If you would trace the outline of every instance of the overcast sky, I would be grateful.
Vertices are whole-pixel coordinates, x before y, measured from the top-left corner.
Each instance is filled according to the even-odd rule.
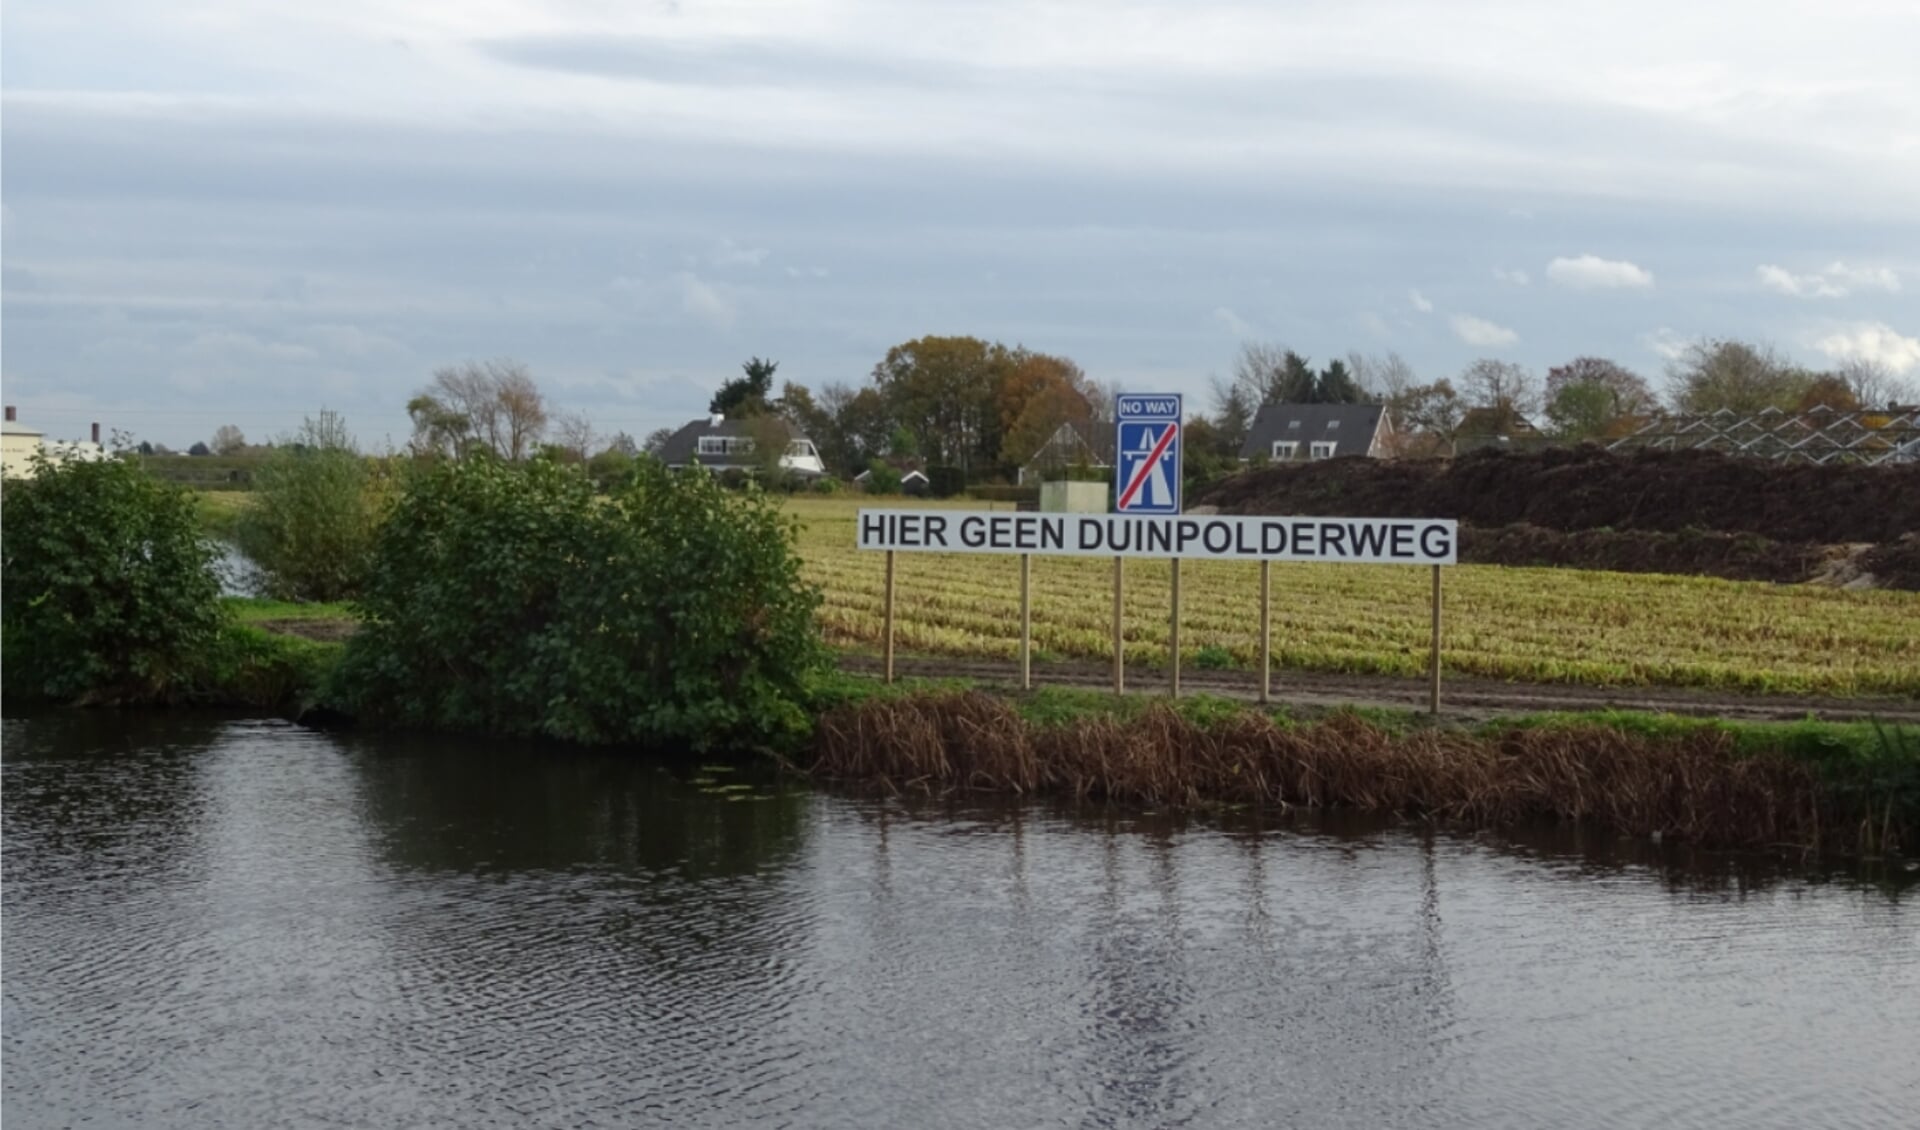
[[[624,0],[332,0],[318,4],[231,0],[7,0],[0,44],[4,155],[4,394],[28,422],[71,436],[93,419],[180,447],[229,422],[262,440],[324,405],[342,411],[365,444],[405,440],[404,402],[438,365],[467,358],[518,357],[559,404],[636,435],[701,414],[713,387],[756,354],[805,384],[861,380],[890,345],[924,334],[969,334],[1063,354],[1130,390],[1201,393],[1247,337],[1283,342],[1314,357],[1397,349],[1427,379],[1494,355],[1542,369],[1581,354],[1605,355],[1656,378],[1675,344],[1707,335],[1764,340],[1809,364],[1865,355],[1920,379],[1920,4],[1905,0],[1774,3],[1307,0],[1253,3],[1036,2],[647,3]]]

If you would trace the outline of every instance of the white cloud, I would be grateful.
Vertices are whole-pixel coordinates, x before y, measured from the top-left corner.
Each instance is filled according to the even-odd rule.
[[[1671,328],[1664,326],[1641,336],[1641,342],[1647,349],[1668,361],[1675,361],[1682,357],[1690,344],[1687,339]]]
[[[715,266],[760,266],[769,254],[768,249],[744,247],[730,239],[722,239],[710,260]]]
[[[1409,290],[1409,300],[1414,309],[1423,313],[1431,313],[1434,308],[1433,303],[1418,290]]]
[[[1815,342],[1815,347],[1834,361],[1858,360],[1878,363],[1894,373],[1902,375],[1920,365],[1920,340],[1899,333],[1881,322],[1860,322],[1844,326]]]
[[[1824,298],[1840,298],[1859,290],[1879,290],[1891,293],[1899,293],[1901,286],[1898,275],[1888,267],[1852,267],[1843,262],[1835,262],[1821,270],[1805,274],[1796,274],[1778,265],[1764,264],[1757,268],[1756,274],[1762,286],[1779,293],[1795,297]]]
[[[1553,283],[1576,289],[1618,289],[1649,288],[1654,285],[1654,277],[1651,272],[1628,261],[1603,259],[1590,253],[1575,257],[1556,257],[1547,265],[1546,274]]]
[[[1515,331],[1483,319],[1467,315],[1455,315],[1450,320],[1453,331],[1460,340],[1470,345],[1486,347],[1507,346],[1518,342],[1519,336]]]
[[[1214,309],[1211,313],[1212,318],[1235,336],[1246,337],[1253,335],[1253,326],[1228,307],[1221,306]]]
[[[1526,271],[1519,269],[1510,269],[1496,267],[1492,272],[1496,280],[1512,285],[1523,287],[1530,285],[1530,276]]]
[[[725,327],[732,324],[736,313],[732,305],[716,287],[701,280],[690,273],[681,273],[677,278],[681,291],[682,306],[685,311],[716,327]]]

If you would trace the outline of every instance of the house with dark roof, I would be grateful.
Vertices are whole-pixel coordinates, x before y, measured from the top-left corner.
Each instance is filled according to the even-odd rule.
[[[753,420],[727,419],[724,415],[715,414],[709,417],[691,421],[675,432],[660,447],[657,457],[670,468],[679,469],[697,465],[717,473],[732,470],[751,472],[759,468],[755,458],[757,422]],[[817,478],[825,475],[825,468],[813,441],[788,429],[787,451],[778,460],[782,469],[804,477]]]
[[[1394,430],[1383,405],[1376,404],[1317,404],[1269,403],[1259,408],[1242,448],[1241,459],[1249,460],[1258,458],[1276,462],[1307,461],[1347,456],[1388,457]]]

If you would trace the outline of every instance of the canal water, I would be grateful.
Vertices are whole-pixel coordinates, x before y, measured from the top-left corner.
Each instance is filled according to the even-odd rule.
[[[1572,837],[1469,837],[1374,821],[1263,821],[1243,812],[1190,820],[1149,812],[994,803],[951,805],[848,798],[719,767],[481,743],[321,735],[277,723],[189,715],[92,713],[9,720],[4,725],[4,1117],[7,1127],[819,1126],[824,1127],[1920,1126],[1920,918],[1905,870],[1825,874]]]

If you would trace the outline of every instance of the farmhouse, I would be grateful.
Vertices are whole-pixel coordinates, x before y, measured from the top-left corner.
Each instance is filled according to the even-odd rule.
[[[1261,406],[1251,426],[1241,452],[1241,459],[1265,459],[1277,462],[1317,460],[1346,456],[1387,457],[1393,429],[1384,407],[1376,404],[1316,404],[1272,403]]]
[[[770,422],[788,435],[787,450],[779,459],[779,466],[786,471],[808,478],[816,478],[825,475],[825,467],[812,441],[805,436],[794,434],[782,421],[761,419],[730,420],[719,413],[709,417],[691,421],[678,430],[662,444],[658,456],[669,468],[678,469],[698,465],[716,472],[736,470],[752,473],[761,466],[754,458],[757,430],[763,431]]]
[[[1088,422],[1070,421],[1061,424],[1048,439],[1017,471],[1017,484],[1024,486],[1055,476],[1068,469],[1110,470],[1111,464],[1112,428]]]
[[[44,432],[18,422],[16,407],[9,405],[5,407],[4,430],[0,435],[0,476],[25,478],[33,474],[32,456],[37,453],[43,454],[51,461],[58,462],[71,459],[97,460],[106,458],[106,452],[100,441],[100,424],[92,424],[92,441],[74,441],[46,440]]]

